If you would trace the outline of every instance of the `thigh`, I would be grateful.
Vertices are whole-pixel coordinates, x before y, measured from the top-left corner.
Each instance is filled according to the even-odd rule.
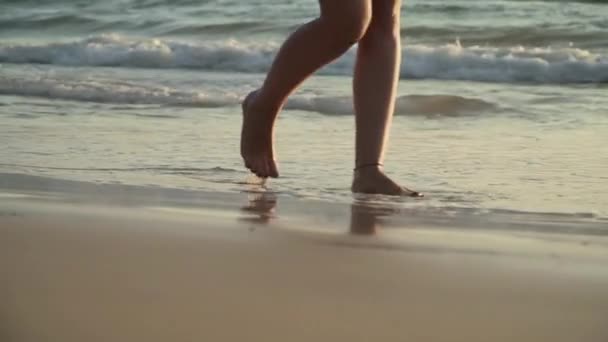
[[[369,21],[372,14],[372,4],[373,0],[319,0],[321,12],[321,16],[333,20],[354,20]]]

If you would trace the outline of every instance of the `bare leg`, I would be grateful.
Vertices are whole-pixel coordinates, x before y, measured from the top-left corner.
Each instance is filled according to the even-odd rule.
[[[412,191],[399,185],[386,176],[382,170],[382,166],[387,139],[395,105],[395,95],[398,81],[401,58],[400,33],[400,0],[372,0],[372,20],[366,33],[359,43],[353,86],[356,117],[356,166],[352,188],[352,192],[372,193],[394,195],[405,195],[420,196],[417,192]]]
[[[304,80],[321,67],[335,59],[345,52],[365,34],[371,18],[371,0],[320,0],[321,13],[320,17],[301,27],[288,38],[279,51],[263,85],[260,89],[249,94],[243,102],[243,124],[241,136],[241,154],[247,167],[260,177],[278,177],[278,172],[274,157],[273,138],[274,123],[279,112],[288,97]]]

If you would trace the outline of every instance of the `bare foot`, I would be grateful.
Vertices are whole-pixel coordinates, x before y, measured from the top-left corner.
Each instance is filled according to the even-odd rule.
[[[354,177],[351,189],[353,193],[379,194],[400,196],[423,197],[421,193],[408,189],[399,185],[392,180],[382,171],[380,166],[369,166],[355,171]]]
[[[273,130],[277,111],[272,111],[264,110],[256,106],[255,99],[258,91],[254,91],[249,94],[242,103],[243,119],[240,151],[246,167],[258,176],[262,178],[273,177],[275,178],[279,176],[276,163],[274,159]]]

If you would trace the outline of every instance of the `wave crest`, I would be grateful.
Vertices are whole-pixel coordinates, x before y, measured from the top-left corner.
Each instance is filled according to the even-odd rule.
[[[156,68],[188,68],[215,71],[250,72],[258,73],[267,71],[277,50],[277,44],[247,44],[233,40],[212,42],[189,43],[171,40],[151,39],[132,39],[117,35],[101,35],[84,40],[68,43],[57,43],[37,45],[0,44],[0,63],[32,63],[77,66],[110,66]],[[400,74],[403,79],[431,79],[497,82],[578,83],[608,83],[608,56],[578,48],[528,48],[520,46],[510,48],[475,46],[465,47],[457,43],[439,46],[413,45],[406,46],[403,52],[405,57]],[[353,49],[340,59],[320,71],[324,74],[347,75],[351,73],[355,56]]]
[[[145,104],[207,108],[237,106],[242,99],[238,94],[229,92],[217,93],[208,93],[201,91],[178,90],[170,87],[148,85],[137,83],[103,79],[64,79],[49,77],[34,77],[30,79],[0,77],[0,94],[26,96],[32,96],[75,101],[117,104]],[[471,114],[499,109],[498,105],[479,99],[448,95],[436,94],[434,95],[406,95],[398,98],[395,111],[396,115],[454,116]],[[354,111],[351,97],[341,96],[294,96],[287,102],[285,109],[314,112],[326,115],[352,115]]]
[[[478,99],[452,95],[436,94],[431,95],[404,95],[397,98],[395,111],[395,115],[413,115],[436,116],[458,116],[474,114],[485,111],[498,110],[499,106],[493,103]],[[344,96],[342,97],[295,97],[287,102],[286,109],[307,111],[320,113],[326,115],[349,115],[354,114],[354,110],[352,98]]]

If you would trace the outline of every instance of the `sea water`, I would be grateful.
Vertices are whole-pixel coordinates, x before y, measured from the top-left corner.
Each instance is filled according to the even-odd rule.
[[[228,193],[241,193],[248,175],[239,156],[240,102],[245,94],[260,85],[282,40],[299,25],[318,15],[318,3],[312,0],[197,0],[20,1],[0,0],[0,176],[6,180],[19,174],[86,182],[113,183]],[[398,206],[436,212],[511,213],[518,216],[537,213],[608,224],[608,8],[606,1],[548,1],[414,0],[403,3],[402,20],[403,59],[396,109],[386,163],[387,172],[405,185],[425,193],[425,199],[398,201]],[[280,196],[349,203],[353,200],[349,190],[353,164],[354,126],[351,92],[351,76],[356,46],[343,57],[319,71],[291,97],[277,124],[277,152],[282,177],[265,185]]]

